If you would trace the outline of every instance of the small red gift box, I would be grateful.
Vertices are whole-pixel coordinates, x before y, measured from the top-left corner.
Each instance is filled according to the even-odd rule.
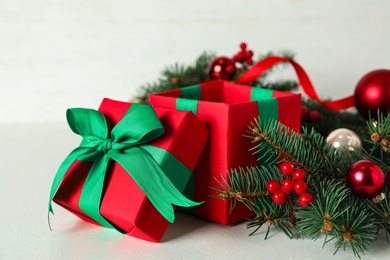
[[[180,192],[184,190],[206,141],[208,133],[202,123],[191,113],[158,108],[154,109],[148,105],[134,104],[104,99],[99,109],[100,113],[104,116],[109,130],[114,138],[104,141],[99,147],[104,151],[98,156],[109,155],[114,159],[121,155],[122,161],[111,160],[103,175],[101,201],[93,202],[98,204],[101,217],[94,218],[81,209],[81,199],[87,182],[95,173],[91,173],[93,168],[97,168],[97,161],[91,161],[88,156],[95,153],[96,147],[82,156],[80,160],[75,160],[66,171],[61,181],[57,181],[58,185],[53,185],[52,191],[53,201],[88,222],[116,228],[118,230],[131,236],[155,242],[160,241],[169,223],[156,207],[160,200],[165,201],[165,194],[152,194],[172,185]],[[131,148],[120,148],[123,144],[116,144],[115,139],[128,139],[130,143],[138,137],[134,125],[140,121],[150,121],[149,116],[137,115],[138,120],[126,117],[126,125],[122,122],[133,106],[147,106],[154,114],[163,127],[164,131],[159,137],[146,143],[142,141],[137,145],[127,145]],[[142,150],[146,157],[152,154],[151,166],[146,169],[147,160],[140,162],[137,169],[138,179],[133,176],[135,169],[128,173],[123,165],[127,165],[131,168],[138,158],[126,153],[127,149],[134,151]],[[156,184],[154,180],[147,179],[143,176],[154,176],[155,172],[147,169],[155,169],[156,165],[163,170],[165,182]],[[94,123],[92,119],[83,126],[88,129],[83,131],[85,136],[80,146],[88,146],[87,142],[94,144],[96,137],[90,137],[88,130],[93,128],[88,125]],[[118,131],[113,132],[120,122],[127,132],[118,138]],[[152,132],[140,136],[142,140],[151,139]],[[149,192],[157,203],[151,203],[151,197],[147,197],[145,189]],[[173,207],[168,201],[168,212]],[[94,193],[94,183],[89,193]],[[117,147],[119,152],[110,152]],[[139,183],[143,183],[144,190],[140,187]],[[79,127],[77,123],[72,129]],[[171,183],[165,184],[167,179]],[[173,159],[175,164],[170,163]],[[161,171],[157,168],[156,173]],[[156,129],[160,131],[162,127]],[[51,207],[49,203],[49,211]]]
[[[257,165],[257,157],[248,151],[252,146],[251,141],[243,136],[249,123],[259,116],[261,121],[272,117],[296,132],[300,130],[301,103],[301,95],[252,87],[219,80],[213,80],[197,85],[150,95],[150,104],[154,106],[180,110],[188,110],[193,112],[208,128],[210,136],[196,168],[195,180],[192,187],[186,187],[186,195],[197,201],[205,201],[205,203],[193,209],[196,215],[224,224],[229,224],[253,215],[243,204],[239,203],[230,214],[230,201],[212,197],[212,187],[220,187],[217,180],[223,183],[221,175],[227,180],[227,171],[234,168]]]

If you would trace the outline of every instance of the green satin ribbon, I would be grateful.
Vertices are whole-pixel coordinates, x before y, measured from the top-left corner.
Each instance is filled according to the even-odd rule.
[[[180,98],[176,98],[176,108],[177,110],[186,111],[191,111],[196,115],[197,115],[198,103],[202,98],[200,85],[199,84],[197,85],[191,86],[179,89],[181,90],[181,96]]]
[[[258,114],[261,121],[264,122],[271,119],[278,119],[278,100],[272,97],[273,91],[268,89],[260,88],[256,88],[252,87],[251,92],[250,101],[256,101],[258,105]],[[269,149],[273,152],[269,152],[266,156],[263,154],[258,154],[258,165],[266,165],[270,162],[274,162],[277,158],[276,154],[276,150]],[[264,139],[259,141],[265,143]],[[268,143],[267,146],[272,147]]]
[[[278,119],[278,100],[272,97],[273,93],[273,90],[261,88],[256,88],[252,87],[250,93],[250,101],[256,101],[258,108],[258,115],[260,120],[264,122],[271,119]],[[187,87],[181,89],[181,97],[176,99],[176,110],[191,111],[197,116],[198,105],[198,101],[202,99],[202,90],[200,84]],[[276,160],[276,152],[274,151],[266,155],[258,154],[258,165],[265,165]],[[258,142],[265,142],[263,139]]]
[[[170,153],[162,149],[146,144],[159,136],[165,131],[152,107],[141,104],[132,104],[130,108],[120,122],[109,133],[107,123],[103,114],[95,110],[78,108],[67,110],[67,117],[68,123],[73,132],[83,137],[81,144],[69,154],[60,166],[55,176],[51,189],[48,211],[54,214],[51,203],[57,189],[69,168],[77,160],[93,163],[84,184],[79,201],[79,206],[82,211],[102,226],[116,228],[100,214],[100,206],[102,198],[102,193],[107,167],[113,161],[119,163],[140,187],[157,210],[170,222],[174,222],[174,212],[172,204],[184,207],[196,206],[202,204],[188,199],[174,186],[169,178],[178,178],[178,188],[183,189],[187,179],[181,176],[191,176],[191,171]],[[169,177],[164,173],[167,171]]]

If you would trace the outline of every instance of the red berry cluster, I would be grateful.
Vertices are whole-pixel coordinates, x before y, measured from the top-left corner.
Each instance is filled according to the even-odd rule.
[[[247,50],[247,44],[244,42],[240,44],[240,49],[241,49],[238,53],[233,56],[233,61],[236,62],[248,65],[252,65],[253,63],[252,56],[253,58],[253,51],[251,50]]]
[[[301,108],[301,116],[302,118],[306,118],[311,121],[313,122],[317,122],[319,121],[321,116],[319,112],[315,110],[310,111],[307,107],[303,106]]]
[[[288,176],[292,175],[292,178],[287,178],[282,181],[282,183],[276,180],[271,180],[267,183],[266,187],[269,193],[272,194],[272,200],[277,204],[283,204],[287,201],[287,197],[293,190],[299,195],[298,202],[302,207],[306,206],[310,206],[314,199],[312,195],[308,191],[308,186],[306,182],[306,174],[304,170],[300,169],[295,170],[295,166],[289,162],[283,162],[280,166],[280,170],[282,174]]]

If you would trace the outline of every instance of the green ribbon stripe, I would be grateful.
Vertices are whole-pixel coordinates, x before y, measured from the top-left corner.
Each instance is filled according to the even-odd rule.
[[[250,101],[256,101],[258,105],[258,114],[261,121],[266,121],[270,119],[278,119],[278,103],[277,99],[272,97],[273,91],[271,90],[259,88],[252,88],[251,90]],[[181,88],[181,97],[176,99],[176,110],[191,111],[197,116],[198,102],[202,99],[202,95],[200,85],[195,85],[189,87]],[[266,155],[264,154],[262,155],[258,154],[258,165],[263,165],[270,161],[276,161],[276,153],[275,151]],[[184,194],[191,198],[195,198],[194,181],[194,176],[192,176],[186,187]],[[187,210],[191,211],[194,209],[189,209]],[[259,142],[265,142],[264,140]]]
[[[271,119],[278,119],[278,103],[277,99],[272,97],[273,91],[268,89],[256,88],[252,88],[250,97],[251,101],[257,101],[258,107],[258,114],[261,121],[263,122],[267,121]],[[270,161],[273,162],[276,160],[276,151],[273,150],[273,152],[266,155],[262,155],[258,154],[258,165],[263,165]],[[263,139],[258,142],[265,142]],[[267,145],[271,146],[268,143]]]
[[[177,110],[186,111],[191,111],[196,115],[197,115],[198,103],[202,98],[200,85],[199,84],[197,85],[191,86],[179,89],[181,90],[181,96],[180,98],[176,98],[176,108]]]
[[[181,88],[181,98],[176,98],[176,108],[177,110],[186,111],[191,111],[196,115],[197,115],[198,107],[198,103],[202,98],[201,88],[199,84],[198,85],[188,86],[190,87]],[[187,197],[191,198],[195,198],[195,177],[193,174],[189,179],[188,183],[183,192]],[[195,208],[187,208],[186,211],[190,213],[195,214],[196,210]]]
[[[116,228],[100,214],[100,206],[102,198],[102,192],[107,168],[112,161],[119,163],[140,187],[157,210],[170,222],[174,222],[174,213],[172,204],[184,207],[196,206],[200,204],[186,198],[170,180],[179,181],[177,185],[181,190],[185,185],[186,178],[192,175],[191,171],[170,153],[162,149],[146,144],[161,135],[165,131],[152,107],[141,104],[132,104],[130,108],[120,122],[109,133],[107,123],[104,115],[96,110],[77,108],[67,110],[67,117],[68,123],[73,132],[83,137],[81,144],[69,154],[60,166],[55,176],[51,189],[48,209],[49,213],[53,213],[51,202],[58,188],[69,168],[76,160],[94,162],[83,186],[79,202],[80,209],[92,219],[104,227]]]

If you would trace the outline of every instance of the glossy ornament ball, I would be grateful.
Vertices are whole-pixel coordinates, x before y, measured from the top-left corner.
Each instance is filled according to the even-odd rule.
[[[362,142],[358,135],[352,131],[348,129],[344,128],[340,128],[333,131],[327,136],[326,141],[332,146],[340,153],[342,153],[348,151],[361,151],[362,149]]]
[[[362,160],[353,164],[350,168],[347,175],[347,184],[354,194],[360,197],[371,198],[376,196],[381,193],[384,187],[385,183],[385,176],[381,168],[371,161],[367,160]]]
[[[304,193],[299,196],[298,201],[300,205],[300,206],[305,207],[305,206],[309,206],[313,203],[314,199],[312,195],[309,193]]]
[[[209,68],[209,76],[213,79],[231,80],[236,72],[236,68],[234,62],[230,59],[226,57],[217,57],[210,63]]]
[[[287,200],[287,194],[281,190],[279,190],[272,194],[272,199],[274,203],[279,205],[284,204]]]
[[[372,117],[376,118],[378,109],[386,115],[390,108],[390,70],[384,69],[375,70],[367,74],[360,79],[355,89],[354,96],[355,105],[361,116],[367,119],[370,113]]]

